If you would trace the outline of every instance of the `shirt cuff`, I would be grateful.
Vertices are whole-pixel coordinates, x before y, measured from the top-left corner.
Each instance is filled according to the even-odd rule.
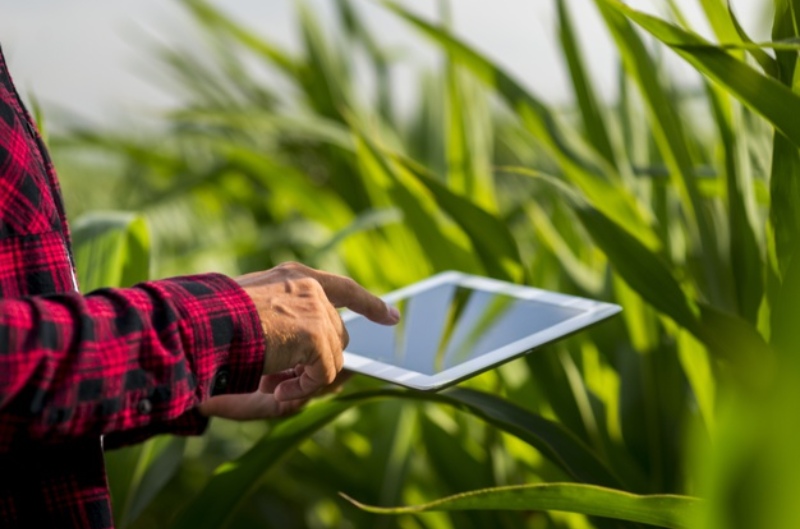
[[[205,416],[196,407],[187,411],[176,419],[150,425],[132,430],[113,432],[104,436],[103,445],[104,450],[112,450],[143,442],[157,435],[166,434],[185,436],[195,436],[203,434],[208,426],[210,418]]]
[[[188,359],[191,372],[196,379],[195,393],[198,404],[212,396],[224,394],[251,393],[257,390],[263,373],[265,346],[263,331],[257,310],[251,298],[233,279],[221,274],[206,274],[198,276],[186,276],[165,280],[165,288],[183,290],[181,302],[175,305],[181,314],[181,327],[187,350],[192,352]]]

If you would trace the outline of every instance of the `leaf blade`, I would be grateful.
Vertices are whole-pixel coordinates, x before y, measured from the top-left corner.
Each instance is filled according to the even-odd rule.
[[[493,509],[516,510],[552,510],[578,513],[648,524],[671,529],[689,529],[703,505],[702,500],[686,496],[668,495],[636,495],[608,488],[570,483],[549,483],[490,488],[458,494],[423,504],[403,507],[379,507],[362,504],[344,494],[341,495],[361,509],[374,513],[385,514],[418,513],[427,511]]]
[[[241,457],[219,467],[204,487],[179,514],[172,527],[176,529],[192,529],[198,527],[221,527],[231,518],[242,501],[255,490],[274,465],[309,436],[332,421],[347,409],[382,399],[404,399],[444,404],[467,412],[529,443],[575,478],[589,483],[621,488],[621,482],[595,453],[561,425],[532,413],[498,397],[472,390],[456,388],[444,394],[433,394],[395,390],[378,390],[347,395],[311,406],[297,416],[283,420]]]
[[[707,41],[696,35],[666,22],[633,9],[616,0],[601,0],[607,5],[626,16],[656,38],[674,50],[702,73],[720,85],[742,102],[767,119],[796,146],[800,146],[800,119],[800,97],[783,84],[769,77],[762,75],[754,69],[726,52],[707,45]]]

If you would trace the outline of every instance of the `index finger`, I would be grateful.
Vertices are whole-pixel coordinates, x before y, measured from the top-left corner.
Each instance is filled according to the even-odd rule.
[[[368,291],[354,280],[350,278],[308,268],[305,273],[319,282],[330,302],[337,307],[345,307],[368,318],[375,322],[392,326],[400,321],[400,314],[397,309],[388,305],[382,300]]]

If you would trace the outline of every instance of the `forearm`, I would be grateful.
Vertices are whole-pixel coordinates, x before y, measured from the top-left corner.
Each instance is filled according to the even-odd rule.
[[[227,392],[244,393],[256,390],[263,367],[263,337],[257,315],[245,293],[226,277],[212,274],[144,283],[132,289],[104,289],[85,296],[71,294],[0,301],[0,396],[0,421],[25,426],[24,436],[36,439],[72,438],[91,434],[136,431],[174,422],[212,394]]]

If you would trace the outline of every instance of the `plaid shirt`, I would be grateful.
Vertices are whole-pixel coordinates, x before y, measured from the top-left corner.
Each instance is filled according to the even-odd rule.
[[[113,526],[102,449],[144,440],[157,433],[199,434],[207,423],[194,408],[211,394],[255,392],[263,368],[264,340],[255,308],[247,294],[232,280],[219,274],[189,276],[144,283],[128,289],[103,289],[81,296],[74,281],[69,234],[56,177],[42,141],[14,88],[0,50],[0,527],[41,528],[61,527],[108,528]]]

